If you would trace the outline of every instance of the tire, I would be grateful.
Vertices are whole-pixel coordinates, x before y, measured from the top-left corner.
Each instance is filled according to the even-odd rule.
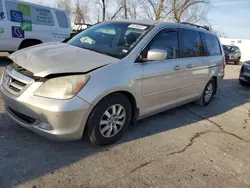
[[[229,62],[229,57],[226,57],[225,60],[226,64],[230,63]]]
[[[119,93],[115,93],[108,96],[101,100],[92,111],[89,117],[87,124],[87,130],[88,136],[91,142],[96,145],[100,146],[104,146],[109,145],[115,142],[121,138],[123,134],[126,130],[131,121],[132,113],[132,107],[130,102],[128,98],[124,95]],[[113,119],[113,106],[115,106],[116,112]],[[104,114],[108,111],[111,116],[109,119],[107,115]],[[122,112],[126,112],[124,118],[118,118],[119,116],[121,117],[124,113]],[[119,121],[121,123],[123,123],[123,126],[120,125],[115,123]],[[118,113],[120,106],[122,109],[118,115],[116,114]],[[101,121],[106,122],[110,122],[108,123],[102,124],[100,123]],[[115,126],[118,131],[115,135]],[[111,129],[110,135],[108,134]],[[116,120],[116,116],[117,118],[119,120]],[[103,130],[103,133],[100,131]],[[107,130],[105,129],[108,128]],[[113,136],[111,135],[114,134]]]
[[[211,79],[207,84],[202,94],[202,95],[199,100],[196,101],[196,105],[197,104],[200,106],[208,106],[208,105],[211,101],[215,92],[216,88],[215,80],[213,79]],[[206,97],[208,93],[210,93],[210,97],[207,101]],[[212,86],[212,91],[211,88],[208,87]]]
[[[247,82],[240,80],[239,79],[239,83],[243,86],[249,86],[250,84],[247,83]]]
[[[28,40],[23,42],[22,42],[19,48],[19,50],[29,47],[40,44],[43,42],[36,40]]]
[[[238,58],[234,63],[235,65],[239,65],[240,61],[240,58]]]

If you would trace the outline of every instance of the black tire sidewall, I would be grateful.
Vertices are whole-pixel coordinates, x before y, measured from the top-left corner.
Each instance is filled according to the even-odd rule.
[[[239,79],[239,83],[243,86],[250,86],[250,84],[246,82]]]
[[[92,143],[99,146],[103,146],[111,144],[119,140],[127,128],[130,123],[132,115],[132,108],[129,100],[125,95],[118,93],[116,93],[106,97],[100,101],[92,111],[89,117],[87,124],[87,128],[88,136]],[[126,118],[125,123],[122,128],[118,134],[110,138],[107,138],[103,136],[100,132],[99,127],[100,121],[105,111],[114,104],[119,104],[123,106],[126,112]]]
[[[234,63],[235,65],[239,65],[240,61],[240,59],[237,59]]]
[[[212,78],[207,84],[203,92],[202,96],[202,100],[203,106],[208,106],[208,105],[211,101],[213,97],[214,96],[211,97],[209,101],[206,102],[205,99],[205,93],[207,89],[207,86],[212,83],[213,85],[213,94],[216,86],[215,87],[215,82]]]

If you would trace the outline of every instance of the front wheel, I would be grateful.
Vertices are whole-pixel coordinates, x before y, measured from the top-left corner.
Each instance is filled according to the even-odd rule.
[[[249,86],[250,84],[249,84],[246,82],[239,79],[239,83],[243,86]]]
[[[132,114],[132,109],[131,104],[128,98],[124,95],[119,93],[115,93],[106,97],[98,103],[96,107],[92,111],[89,117],[87,124],[87,128],[88,136],[91,142],[99,146],[103,146],[111,144],[117,141],[123,134],[127,128],[130,123]]]
[[[196,101],[197,104],[201,106],[206,106],[211,102],[214,92],[215,94],[216,87],[215,80],[213,79],[211,79],[207,84],[202,94],[202,95],[199,100]]]
[[[234,63],[235,65],[239,65],[240,61],[240,58],[238,58]]]
[[[225,59],[226,64],[230,63],[229,62],[229,58],[228,55]]]

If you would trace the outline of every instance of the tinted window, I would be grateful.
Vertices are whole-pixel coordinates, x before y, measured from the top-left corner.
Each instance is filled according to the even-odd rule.
[[[234,47],[235,52],[239,52],[240,51],[239,47],[234,46],[236,47]]]
[[[134,24],[123,22],[104,22],[93,26],[83,31],[75,36],[67,42],[68,44],[89,50],[108,55],[113,57],[122,58],[129,54],[130,52],[147,33],[151,27],[147,25],[138,24]]]
[[[63,12],[58,11],[54,12],[56,13],[57,20],[60,27],[63,28],[69,28],[69,25],[67,17],[65,13]]]
[[[54,24],[54,22],[52,14],[50,10],[46,8],[41,7],[32,5],[28,5],[21,3],[9,1],[6,1],[6,8],[8,20],[13,21],[11,22],[16,22],[25,23],[23,24],[29,23],[31,26],[28,28],[32,27],[32,24],[44,25],[49,26],[53,26]]]
[[[236,50],[236,49],[233,45],[230,49],[231,52],[235,52]]]
[[[176,31],[170,31],[164,30],[157,34],[152,40],[149,45],[148,50],[152,49],[156,49],[165,50],[167,53],[167,59],[173,59],[178,58],[178,35]]]
[[[217,39],[218,38],[212,35],[206,34],[204,34],[204,35],[206,46],[207,55],[210,56],[212,56],[221,55],[221,51],[219,43]]]
[[[194,31],[190,30],[182,29],[182,49],[183,57],[197,57],[201,56],[202,47],[201,42],[201,38],[199,32]]]

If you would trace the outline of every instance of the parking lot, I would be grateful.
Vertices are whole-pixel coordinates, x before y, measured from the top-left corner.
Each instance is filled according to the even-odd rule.
[[[58,142],[48,140],[13,123],[4,113],[3,101],[0,96],[0,188],[16,186],[23,187],[139,187],[188,187],[193,188],[208,187],[225,188],[234,187],[246,188],[250,186],[250,87],[242,87],[238,81],[240,66],[234,65],[227,65],[225,78],[214,99],[208,107],[199,107],[194,104],[189,104],[139,121],[136,125],[132,125],[121,140],[116,144],[102,148],[94,146],[86,139],[72,142]],[[8,62],[3,56],[0,60],[0,75]]]

